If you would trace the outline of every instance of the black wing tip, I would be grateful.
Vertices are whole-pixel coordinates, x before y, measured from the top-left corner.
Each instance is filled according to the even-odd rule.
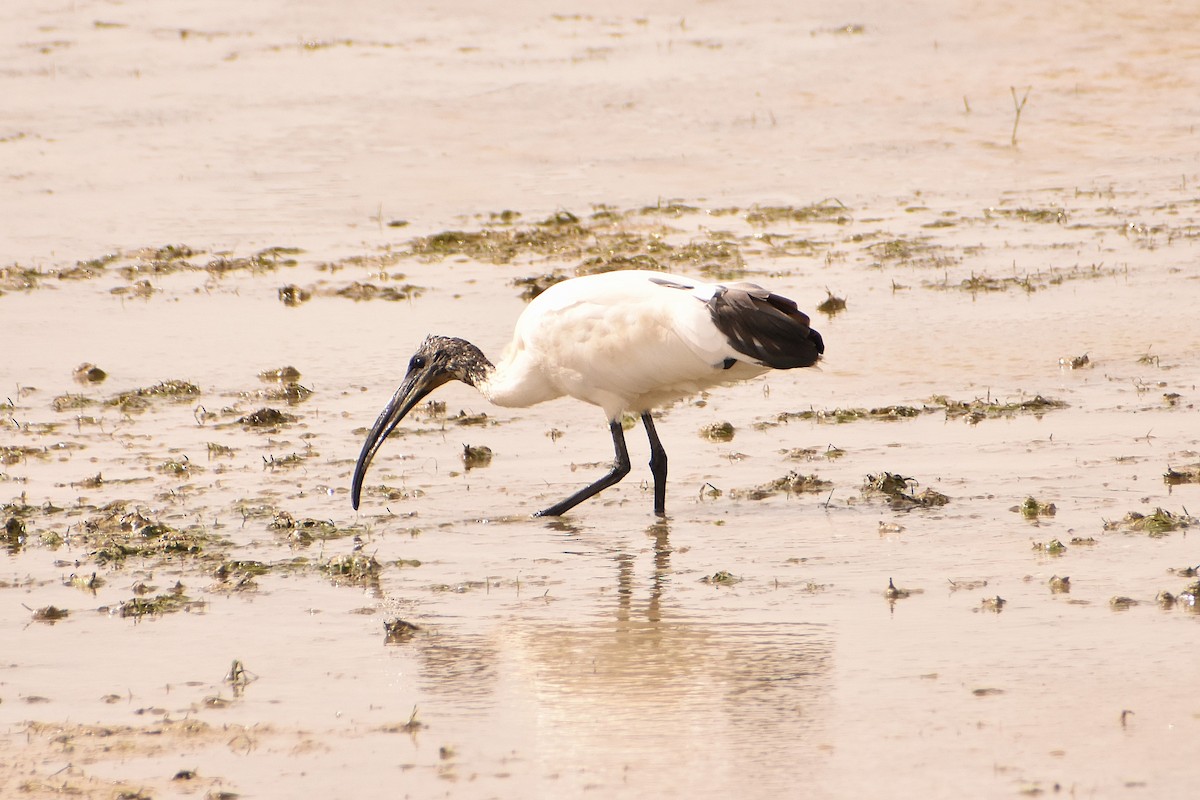
[[[809,338],[812,342],[815,348],[818,357],[817,361],[825,352],[825,346],[822,335],[816,330],[810,328],[809,334]]]
[[[798,309],[795,301],[752,284],[736,284],[719,290],[707,304],[713,321],[734,349],[758,363],[774,369],[790,369],[810,367],[818,362],[825,351],[823,337],[810,327],[810,318]]]

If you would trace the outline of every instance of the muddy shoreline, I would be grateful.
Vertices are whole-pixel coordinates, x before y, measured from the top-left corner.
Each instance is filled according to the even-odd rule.
[[[1075,5],[900,10],[708,3],[578,14],[534,6],[398,9],[371,2],[350,8],[84,3],[3,11],[1,160],[0,301],[8,344],[0,369],[0,643],[0,793],[32,797],[431,796],[775,796],[860,797],[885,781],[897,797],[1172,794],[1195,784],[1197,604],[1200,335],[1191,312],[1199,293],[1200,181],[1189,105],[1200,67],[1183,11]],[[772,375],[665,408],[656,422],[671,457],[667,521],[653,517],[645,438],[631,435],[632,475],[559,521],[527,515],[595,478],[612,452],[601,412],[570,401],[496,410],[463,385],[446,387],[396,432],[372,465],[359,514],[350,509],[348,480],[363,437],[425,333],[460,334],[497,355],[531,293],[570,275],[627,267],[769,284],[809,310],[830,349],[820,370]]]

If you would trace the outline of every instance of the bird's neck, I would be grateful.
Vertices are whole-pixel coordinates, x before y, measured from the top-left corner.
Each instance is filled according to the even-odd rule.
[[[496,367],[482,353],[477,350],[476,358],[471,361],[465,368],[461,379],[478,390],[486,396],[486,389],[496,371]]]
[[[510,349],[495,367],[488,362],[486,368],[472,384],[489,402],[502,407],[527,407],[551,399],[562,396],[563,392],[548,381],[536,359],[529,358],[527,353]]]

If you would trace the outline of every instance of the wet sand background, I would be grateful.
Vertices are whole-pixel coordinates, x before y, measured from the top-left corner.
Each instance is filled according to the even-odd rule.
[[[98,3],[22,4],[0,11],[0,233],[4,518],[22,521],[0,558],[0,795],[373,796],[858,796],[884,788],[895,797],[1168,796],[1196,783],[1198,615],[1194,612],[1196,484],[1167,485],[1164,471],[1200,462],[1194,401],[1200,372],[1197,248],[1200,9],[1127,3],[852,5],[789,3],[612,4],[603,12],[541,4]],[[599,412],[565,400],[530,410],[492,410],[463,386],[444,389],[448,418],[414,418],[376,459],[361,516],[350,511],[347,486],[363,433],[392,391],[410,351],[426,332],[459,333],[498,355],[523,304],[514,278],[576,269],[617,234],[674,247],[658,263],[682,272],[743,270],[808,307],[830,347],[822,371],[777,375],[669,409],[658,426],[672,459],[667,524],[652,519],[642,435],[631,432],[634,474],[559,523],[525,517],[601,472],[611,447]],[[472,255],[422,256],[414,244],[446,230],[546,231],[539,222],[569,211],[594,232],[553,253],[522,250],[504,264]],[[94,536],[109,504],[195,538],[199,550],[101,559]],[[949,496],[946,506],[895,506],[862,484],[887,470]],[[150,400],[141,412],[106,400],[167,379],[194,383],[199,396]],[[256,374],[294,364],[313,397],[289,407]],[[141,582],[188,598],[163,613],[126,614]],[[820,493],[754,492],[792,470],[830,482]],[[1126,515],[1160,508],[1187,527],[1152,536]],[[836,409],[919,409],[915,417],[837,421]],[[267,405],[297,418],[260,431],[236,420]],[[407,640],[385,645],[382,622],[399,617],[422,626]],[[490,467],[464,470],[463,443],[493,448]],[[104,384],[81,386],[70,375],[85,360],[110,373]],[[186,244],[188,269],[163,269],[162,246]],[[697,432],[723,420],[737,428],[732,442],[710,442]],[[1029,497],[1057,506],[1053,517],[1012,512]],[[814,313],[828,290],[849,302],[836,317]],[[222,681],[236,658],[256,678],[245,687]],[[312,293],[298,308],[279,302],[285,284]],[[1017,406],[1040,396],[1068,404],[1031,414]],[[975,417],[940,406],[935,396],[975,404]],[[490,415],[488,425],[458,425],[459,410]],[[368,302],[338,293],[368,283],[378,291]],[[70,612],[54,624],[33,617],[49,605]],[[1014,98],[1029,90],[1013,146]],[[358,555],[379,568],[340,573]],[[1071,591],[1052,593],[1050,578],[1067,574]],[[912,595],[885,598],[889,578]],[[56,397],[92,401],[55,410]]]

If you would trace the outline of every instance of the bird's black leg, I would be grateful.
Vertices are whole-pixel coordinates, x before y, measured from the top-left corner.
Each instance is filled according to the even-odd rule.
[[[667,455],[657,434],[650,412],[642,412],[641,417],[650,443],[651,451],[651,458],[649,464],[654,480],[654,513],[659,516],[665,516],[665,502],[667,467]]]
[[[609,423],[615,450],[615,461],[611,471],[598,480],[547,509],[538,512],[533,516],[558,516],[621,480],[629,473],[631,466],[622,427],[619,420]]]

